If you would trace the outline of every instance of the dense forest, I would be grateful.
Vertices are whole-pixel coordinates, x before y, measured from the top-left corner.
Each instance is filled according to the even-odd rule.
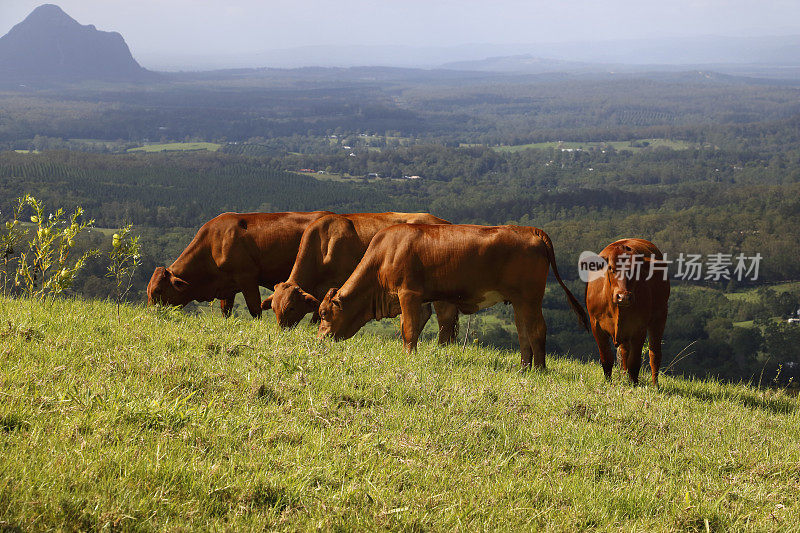
[[[27,148],[24,142],[37,136],[66,139],[97,139],[133,142],[194,138],[222,142],[321,136],[364,132],[441,143],[520,144],[561,139],[575,141],[601,140],[615,141],[641,137],[669,137],[701,142],[714,142],[709,130],[785,119],[800,113],[796,87],[787,82],[779,84],[702,72],[606,75],[489,76],[485,74],[376,68],[372,69],[328,69],[266,70],[207,79],[189,76],[178,77],[174,82],[148,86],[59,88],[0,93],[0,142],[11,148]]]
[[[16,198],[33,193],[50,208],[82,206],[98,228],[118,228],[130,222],[142,238],[143,260],[131,298],[140,300],[153,267],[172,262],[202,223],[223,211],[332,210],[338,212],[379,211],[428,211],[456,223],[535,225],[546,230],[554,241],[559,269],[578,295],[584,292],[577,275],[577,256],[584,250],[597,251],[619,237],[640,236],[652,240],[668,255],[761,254],[758,279],[701,279],[675,282],[665,341],[666,364],[672,372],[752,380],[788,379],[800,370],[800,328],[785,321],[800,307],[800,283],[800,253],[800,91],[796,87],[696,72],[622,77],[441,75],[394,71],[334,73],[311,69],[211,78],[185,76],[153,87],[68,88],[0,93],[0,178],[0,219],[6,219]],[[578,329],[559,292],[545,298],[549,350],[594,359],[593,338]],[[482,342],[511,347],[516,344],[510,307],[498,306],[474,318],[471,331]],[[77,281],[73,292],[102,299],[110,293],[101,259],[94,258]],[[219,143],[219,151],[135,153],[128,149],[163,141],[206,141]],[[83,246],[110,247],[106,233],[97,230],[84,237]]]

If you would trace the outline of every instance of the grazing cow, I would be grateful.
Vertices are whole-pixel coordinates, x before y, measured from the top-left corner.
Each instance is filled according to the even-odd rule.
[[[659,369],[662,356],[661,344],[667,316],[670,284],[664,272],[659,270],[652,262],[662,260],[663,256],[655,244],[643,239],[622,239],[609,244],[599,255],[605,259],[607,266],[605,271],[587,283],[586,292],[586,304],[590,320],[591,329],[599,349],[601,361],[606,378],[610,380],[615,358],[614,350],[609,345],[610,339],[617,349],[622,370],[627,372],[633,383],[637,383],[642,361],[642,348],[649,333],[649,355],[653,384],[657,386]]]
[[[281,327],[294,327],[307,313],[314,313],[313,321],[317,320],[320,301],[330,288],[341,286],[357,266],[374,235],[380,230],[392,225],[403,223],[432,224],[450,224],[445,220],[426,213],[361,213],[342,215],[328,215],[319,219],[307,227],[303,235],[295,262],[288,280],[275,285],[273,294],[262,302],[262,309],[272,308]],[[437,316],[440,325],[439,339],[443,343],[455,341],[458,312],[454,305],[436,302]],[[429,305],[425,312],[430,316]]]
[[[148,304],[162,304],[184,306],[193,300],[208,301],[218,298],[224,316],[230,316],[236,293],[243,292],[249,312],[255,317],[260,317],[261,313],[259,286],[271,287],[285,278],[291,270],[303,232],[308,225],[321,217],[331,213],[327,211],[311,212],[263,213],[223,213],[204,224],[187,247],[169,268],[159,267],[155,269],[147,288]]]
[[[558,273],[551,241],[544,231],[536,228],[516,226],[432,225],[392,225],[375,235],[359,265],[341,288],[329,290],[320,306],[321,319],[318,336],[332,335],[336,339],[348,339],[369,320],[402,314],[402,331],[404,347],[409,352],[416,349],[421,306],[426,301],[444,301],[452,303],[463,313],[470,314],[503,301],[513,304],[521,352],[522,369],[530,368],[532,362],[538,368],[544,368],[546,327],[541,308],[549,266],[566,294],[569,304],[588,330],[587,318],[583,309],[564,284]]]

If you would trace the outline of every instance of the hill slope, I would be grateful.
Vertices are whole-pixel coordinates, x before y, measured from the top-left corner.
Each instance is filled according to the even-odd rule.
[[[0,41],[0,77],[5,81],[31,82],[42,81],[74,81],[89,80],[128,81],[151,79],[155,75],[144,69],[136,62],[123,38],[119,33],[98,31],[93,25],[82,26],[54,4],[45,4],[37,8],[23,21],[12,28]]]
[[[0,299],[0,523],[7,529],[230,529],[457,530],[507,529],[516,530],[746,530],[794,529],[800,509],[800,412],[797,400],[779,392],[664,377],[661,389],[604,383],[599,366],[550,356],[548,372],[519,374],[518,355],[475,347],[440,347],[424,342],[414,356],[404,356],[397,341],[362,335],[343,343],[317,342],[309,328],[279,331],[270,315],[262,321],[124,307],[118,322],[112,304],[66,300],[47,303]]]

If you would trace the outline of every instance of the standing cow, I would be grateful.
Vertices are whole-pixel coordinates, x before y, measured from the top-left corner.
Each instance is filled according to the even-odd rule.
[[[588,322],[584,310],[564,284],[558,273],[551,241],[544,231],[531,227],[512,226],[434,225],[403,224],[389,227],[376,234],[356,269],[340,289],[330,289],[320,306],[320,323],[318,336],[332,335],[336,339],[348,339],[369,320],[402,315],[402,331],[404,347],[409,352],[416,349],[422,304],[431,301],[444,301],[454,304],[462,313],[471,314],[502,301],[510,302],[513,306],[520,345],[522,369],[529,369],[532,363],[538,368],[544,368],[546,327],[541,308],[548,270],[551,265],[556,278],[565,292],[570,306],[588,330]]]
[[[223,213],[204,224],[187,247],[170,267],[159,267],[155,269],[147,288],[148,304],[162,304],[184,306],[193,300],[208,301],[218,298],[224,316],[230,316],[236,294],[242,291],[250,314],[255,317],[261,316],[261,302],[259,286],[271,287],[288,276],[294,262],[303,232],[308,225],[331,212],[327,211],[310,212],[262,213]]]
[[[663,260],[662,252],[648,240],[631,238],[614,241],[599,254],[607,263],[606,270],[586,284],[586,304],[590,320],[591,329],[599,349],[601,361],[606,378],[610,380],[615,358],[614,350],[609,345],[610,339],[617,349],[622,370],[627,372],[632,382],[637,384],[642,360],[642,349],[646,338],[649,334],[649,356],[653,384],[657,385],[662,353],[662,339],[667,317],[670,286],[665,270],[660,269],[655,263]]]
[[[316,319],[321,300],[330,288],[341,286],[357,266],[372,239],[377,232],[391,225],[403,223],[432,224],[450,224],[447,221],[426,213],[361,213],[342,215],[333,214],[320,218],[306,228],[302,238],[296,260],[288,279],[275,285],[273,294],[262,302],[262,309],[272,308],[281,327],[294,327],[307,313],[314,313]],[[455,341],[458,316],[455,306],[442,302],[435,302],[439,324],[439,342],[444,343]],[[423,311],[430,317],[430,304]]]

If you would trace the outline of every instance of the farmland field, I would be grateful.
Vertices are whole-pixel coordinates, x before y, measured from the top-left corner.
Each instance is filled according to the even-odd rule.
[[[758,295],[757,294],[758,289],[750,289],[746,290],[726,293],[726,296],[730,299],[734,300],[755,301]],[[794,281],[790,282],[780,283],[767,285],[767,287],[779,294],[782,293],[790,292],[800,287],[800,282]]]
[[[674,150],[684,150],[692,148],[693,145],[684,141],[664,139],[641,139],[632,141],[613,141],[605,142],[601,141],[579,142],[566,142],[558,141],[534,143],[520,145],[498,146],[492,148],[503,152],[514,152],[529,149],[569,149],[576,150],[603,149],[607,147],[613,147],[615,151],[628,150],[636,152],[648,148],[668,148]]]
[[[149,152],[178,151],[197,151],[201,150],[212,151],[216,151],[222,148],[220,144],[208,142],[186,142],[182,143],[178,142],[173,143],[153,144],[149,144],[141,147],[129,149],[128,152],[140,152],[138,151]]]

